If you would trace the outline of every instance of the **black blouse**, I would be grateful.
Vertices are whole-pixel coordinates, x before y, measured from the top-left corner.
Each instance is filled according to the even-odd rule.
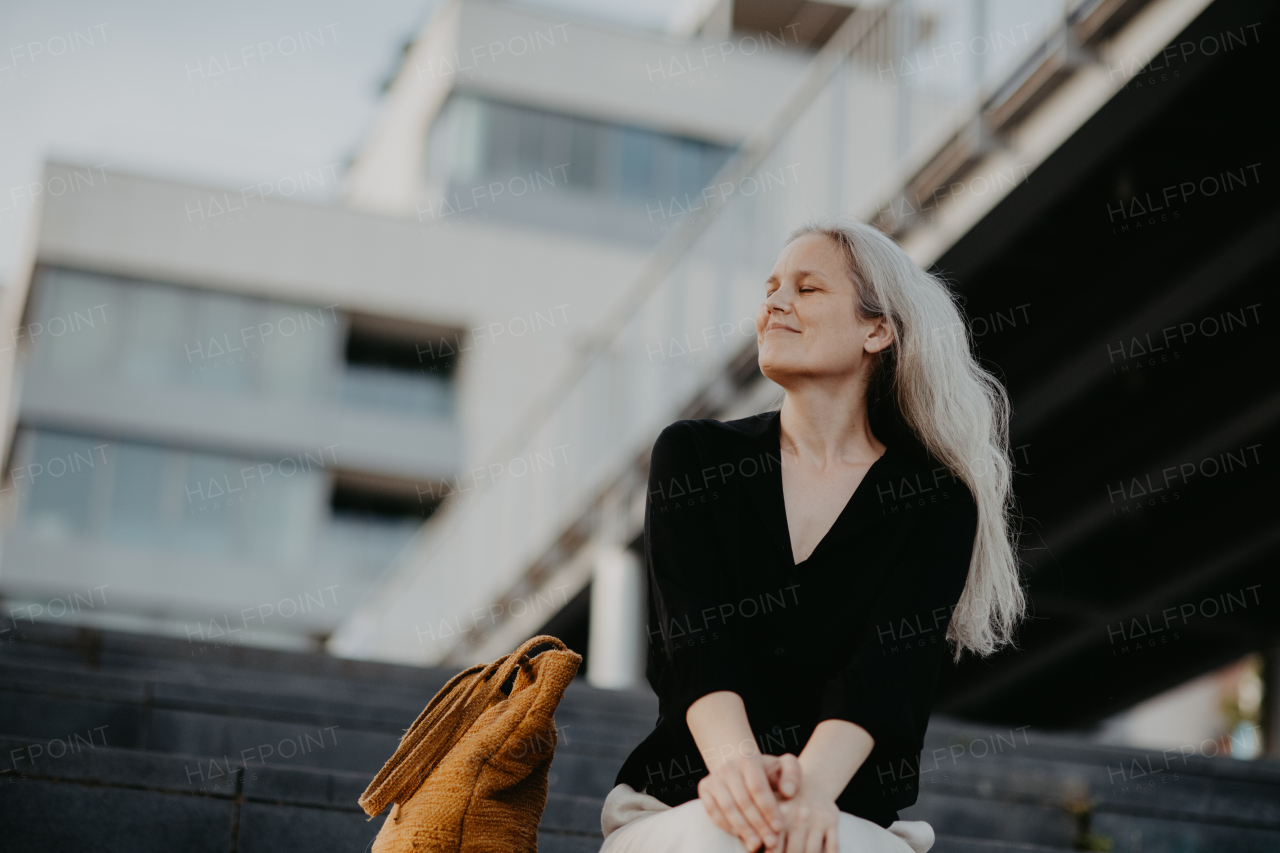
[[[697,783],[708,772],[684,718],[689,705],[706,694],[725,689],[741,695],[758,747],[767,754],[799,753],[821,720],[844,719],[862,726],[875,740],[873,751],[835,802],[841,810],[889,826],[900,809],[915,803],[919,781],[919,759],[939,668],[949,648],[944,636],[967,577],[977,524],[976,506],[966,485],[910,442],[898,440],[873,464],[828,532],[807,560],[794,564],[782,490],[779,413],[774,411],[734,421],[682,420],[663,429],[652,450],[645,524],[649,601],[647,678],[660,700],[656,729],[631,753],[616,778],[673,806],[697,797]]]

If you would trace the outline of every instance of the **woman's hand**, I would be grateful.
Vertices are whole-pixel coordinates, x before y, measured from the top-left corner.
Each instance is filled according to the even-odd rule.
[[[699,796],[710,819],[722,830],[737,837],[751,853],[763,847],[774,850],[786,825],[774,791],[784,797],[791,797],[800,791],[802,762],[792,755],[778,756],[762,755],[750,726],[741,697],[730,691],[715,691],[692,703],[686,713],[686,721],[710,773],[698,785]]]
[[[815,789],[813,785],[806,786],[801,784],[799,794],[781,803],[780,808],[785,821],[785,828],[782,834],[782,842],[777,849],[777,853],[839,853],[839,811],[834,801]]]
[[[749,755],[740,754],[726,760],[698,784],[699,797],[713,823],[721,829],[739,838],[749,853],[759,850],[762,844],[770,851],[776,847],[785,824],[771,786],[770,773],[781,780],[783,771],[775,757],[756,753]],[[798,777],[798,762],[794,768]],[[786,781],[793,781],[788,774]]]
[[[798,792],[801,782],[801,765],[795,755],[789,753],[779,756],[775,756],[766,754],[762,756],[763,766],[770,785],[773,791],[783,799],[788,799],[794,796]]]
[[[820,722],[798,758],[800,784],[794,797],[787,798],[780,806],[785,822],[783,842],[776,853],[839,853],[839,811],[835,801],[874,747],[874,739],[861,726],[844,720],[829,719]]]
[[[752,731],[740,696],[730,691],[718,691],[706,695],[691,704],[686,714],[686,720],[710,774],[699,783],[698,792],[708,815],[716,826],[740,839],[748,851],[756,851],[763,845],[769,849],[775,848],[784,825],[773,788],[800,790],[800,763],[792,756],[785,762],[776,757],[762,755]]]

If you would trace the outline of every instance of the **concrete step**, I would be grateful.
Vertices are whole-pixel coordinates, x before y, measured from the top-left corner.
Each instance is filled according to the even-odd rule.
[[[75,711],[84,721],[110,716],[120,720],[116,737],[138,739],[121,733],[120,725],[128,718],[132,729],[141,732],[146,726],[147,708],[155,715],[200,716],[211,721],[217,717],[240,720],[245,718],[296,726],[329,726],[389,734],[398,738],[418,715],[430,697],[393,704],[370,695],[360,704],[278,691],[270,694],[225,690],[150,679],[138,679],[8,663],[0,665],[0,682],[10,697],[8,713],[0,710],[0,731],[37,735],[42,732],[16,728],[22,718],[33,718],[40,725],[66,728],[66,723],[55,723],[42,711],[24,711],[24,707],[64,707],[63,717]],[[556,715],[562,743],[568,746],[589,746],[601,754],[616,754],[620,757],[651,730],[651,722],[611,716],[583,706],[577,695],[565,698]]]
[[[143,853],[147,851],[179,851],[199,853],[275,853],[324,851],[358,853],[367,851],[384,818],[368,821],[363,813],[218,797],[195,797],[124,788],[32,780],[0,796],[0,825],[4,825],[6,853],[46,853],[64,850],[91,850],[97,853]],[[593,833],[539,831],[539,850],[543,853],[598,853],[601,841],[598,829]]]
[[[1185,774],[1214,779],[1253,782],[1269,785],[1280,785],[1280,761],[1263,759],[1246,761],[1197,754],[1192,744],[1180,749],[1163,750],[1090,743],[1076,734],[1039,731],[1029,733],[972,724],[935,714],[931,720],[922,755],[922,771],[945,771],[958,765],[979,767],[992,760],[1030,758],[1053,762],[1111,768],[1110,778],[1119,781],[1162,766]]]
[[[1089,800],[1095,810],[1146,816],[1158,819],[1200,821],[1280,831],[1280,764],[1273,761],[1246,761],[1190,754],[1191,749],[1159,751],[1085,744],[1050,735],[1031,735],[1031,740],[999,753],[973,748],[979,742],[944,719],[930,729],[921,763],[919,808],[945,797],[1002,802],[1016,801],[1051,807]],[[913,783],[914,779],[887,779],[888,783]]]
[[[1225,823],[1191,820],[1165,819],[1112,811],[1100,806],[1093,816],[1091,829],[1094,834],[1112,840],[1112,853],[1181,853],[1185,851],[1205,851],[1209,853],[1261,853],[1265,851],[1280,851],[1280,831]]]
[[[932,848],[929,848],[929,853],[1066,853],[1076,848],[1066,847],[1046,847],[1042,844],[1028,844],[1023,841],[1002,841],[980,838],[964,838],[958,835],[937,835]]]
[[[383,820],[367,821],[357,802],[373,774],[243,762],[223,757],[151,753],[76,742],[71,745],[0,736],[0,754],[11,760],[0,772],[0,826],[5,826],[5,851],[74,849],[113,850],[364,850]],[[547,851],[577,851],[600,843],[599,818],[604,798],[569,795],[551,792],[540,829]]]
[[[130,849],[285,849],[305,842],[310,849],[364,849],[380,822],[367,823],[355,800],[394,750],[403,731],[453,672],[169,639],[24,625],[21,637],[0,638],[0,736],[0,825],[21,827],[5,837],[5,849],[115,848],[117,832]],[[1092,833],[1111,840],[1113,851],[1280,850],[1280,764],[1094,745],[1074,737],[978,725],[936,716],[928,732],[919,777],[898,779],[890,769],[886,784],[915,784],[921,799],[901,817],[929,820],[939,837],[936,853],[1060,851],[1074,847],[1082,830],[1071,804],[1089,802]],[[539,834],[544,851],[576,853],[599,850],[599,810],[625,756],[652,729],[658,708],[652,693],[596,691],[578,679],[567,691],[555,717],[561,736],[549,777],[551,795]],[[153,827],[155,814],[178,815],[173,826]]]
[[[1051,847],[1038,844],[983,839],[946,835],[936,835],[935,843],[928,853],[1066,853],[1075,849],[1071,847]]]
[[[251,682],[252,689],[292,689],[296,685],[312,685],[324,695],[337,691],[342,696],[360,698],[370,686],[377,685],[376,696],[409,695],[415,705],[424,693],[428,700],[456,672],[455,668],[427,668],[342,659],[319,653],[286,652],[233,645],[67,627],[55,624],[18,622],[21,627],[0,638],[0,663],[19,660],[57,662],[85,671],[121,673],[141,671],[178,673],[180,681],[218,687],[233,687],[226,680],[238,678]],[[606,691],[591,689],[580,679],[568,689],[566,696],[599,714],[644,720],[651,726],[657,712],[656,698],[648,691]]]
[[[936,834],[994,841],[1029,843],[1051,848],[1071,848],[1077,833],[1076,820],[1061,805],[953,796],[928,790],[913,807],[898,812],[903,820],[925,820],[933,827]]]
[[[1280,850],[1280,793],[1273,764],[1172,754],[1168,768],[1139,750],[1094,747],[1074,749],[1062,744],[1035,744],[998,756],[967,753],[931,769],[926,761],[917,804],[901,813],[903,819],[927,820],[939,835],[966,839],[958,849],[981,849],[991,841],[1034,843],[1050,847],[1070,847],[1084,830],[1070,808],[1086,802],[1091,813],[1087,831],[1111,843],[1113,852],[1260,850]],[[948,740],[939,729],[929,737]],[[1101,766],[1089,762],[1101,759],[1111,762]]]
[[[1021,802],[1050,806],[1088,799],[1098,809],[1169,819],[1196,820],[1280,830],[1280,786],[1256,780],[1225,779],[1183,772],[1177,765],[1136,779],[1117,779],[1119,761],[1108,768],[1080,763],[1021,757],[1014,759],[997,759],[972,766],[958,766],[921,783],[921,803],[959,797],[967,803],[984,800],[1000,803]]]
[[[406,713],[394,728],[366,721],[302,714],[291,720],[280,718],[278,706],[272,709],[273,718],[264,719],[252,708],[226,709],[214,714],[166,706],[166,697],[123,694],[125,701],[76,698],[82,688],[75,685],[56,691],[36,693],[0,691],[0,733],[35,739],[60,749],[57,742],[78,742],[154,752],[229,757],[239,761],[375,773],[396,750],[401,734],[420,709]],[[550,776],[553,791],[603,797],[611,788],[619,766],[636,743],[647,733],[647,729],[629,732],[613,729],[595,717],[563,709],[557,715],[559,743]],[[108,695],[93,687],[90,695]]]
[[[314,706],[316,715],[344,715],[388,722],[416,708],[420,709],[434,694],[424,690],[399,692],[345,684],[309,681],[291,684],[282,679],[235,677],[212,678],[198,671],[89,669],[60,662],[17,660],[0,656],[0,676],[5,684],[36,692],[73,692],[79,695],[99,694],[115,698],[140,700],[155,697],[207,708],[233,709],[246,703],[262,710],[280,709],[290,713],[303,710],[308,702]]]
[[[212,672],[219,670],[277,674],[285,678],[302,676],[335,679],[346,682],[377,683],[408,686],[435,691],[453,674],[448,668],[427,668],[339,658],[320,653],[281,651],[225,642],[211,642],[68,626],[46,621],[27,622],[19,618],[0,647],[0,657],[15,655],[78,662],[92,668],[177,668],[195,664]]]
[[[130,668],[88,668],[73,662],[5,655],[0,656],[0,682],[10,690],[94,699],[105,699],[239,715],[249,710],[262,717],[327,722],[402,732],[433,696],[434,692],[306,679],[284,679],[266,675],[208,672],[195,667],[165,670]],[[584,739],[593,728],[599,731],[622,729],[647,735],[656,717],[656,700],[649,694],[621,697],[575,684],[568,689],[561,705],[567,723],[574,723]],[[610,738],[597,736],[596,741],[606,744]],[[629,698],[625,705],[618,705],[619,698]]]
[[[303,723],[209,714],[124,703],[103,702],[0,691],[0,732],[45,745],[32,750],[37,753],[65,749],[61,744],[86,744],[153,753],[227,757],[239,763],[273,764],[368,773],[372,777],[399,746],[400,732],[371,731],[338,724]],[[562,731],[549,777],[552,791],[604,797],[612,787],[618,768],[640,735],[627,739],[620,732],[604,747],[582,738],[574,724],[558,723]],[[0,764],[21,770],[25,759],[20,752],[14,761],[0,760]],[[190,770],[198,775],[202,772],[195,765]]]

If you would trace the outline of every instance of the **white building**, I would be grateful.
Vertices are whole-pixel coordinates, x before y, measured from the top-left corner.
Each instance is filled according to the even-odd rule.
[[[198,187],[76,164],[48,163],[26,264],[4,295],[6,346],[0,390],[6,403],[0,586],[11,629],[24,619],[53,618],[239,642],[295,645],[322,640],[339,626],[445,496],[466,501],[497,478],[522,475],[522,460],[502,456],[508,432],[554,391],[576,353],[619,308],[618,300],[669,223],[666,198],[698,192],[797,79],[808,55],[779,38],[757,57],[734,57],[734,75],[705,74],[703,89],[671,84],[672,62],[715,41],[636,34],[476,0],[443,5],[408,54],[389,92],[385,115],[347,177],[343,207],[289,201],[298,188],[332,185],[332,170],[246,187]],[[548,446],[528,457],[537,468],[569,465],[566,446]],[[631,73],[646,61],[654,69],[652,86]]]

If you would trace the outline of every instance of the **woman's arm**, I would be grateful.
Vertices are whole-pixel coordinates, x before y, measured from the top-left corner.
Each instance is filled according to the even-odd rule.
[[[785,827],[783,842],[778,853],[839,853],[839,811],[835,801],[871,752],[875,740],[862,727],[844,720],[828,719],[818,724],[799,756],[802,782],[798,794],[781,806]]]
[[[784,828],[784,820],[774,793],[775,788],[785,797],[791,797],[800,788],[801,778],[800,764],[793,755],[778,757],[762,754],[757,747],[741,696],[728,690],[706,694],[689,706],[686,721],[710,773],[699,784],[699,797],[713,822],[722,829],[738,837],[749,852],[757,850],[762,842],[767,849],[774,849]]]
[[[844,720],[828,719],[819,724],[798,757],[805,789],[834,803],[871,752],[875,742],[870,734],[859,725]]]

